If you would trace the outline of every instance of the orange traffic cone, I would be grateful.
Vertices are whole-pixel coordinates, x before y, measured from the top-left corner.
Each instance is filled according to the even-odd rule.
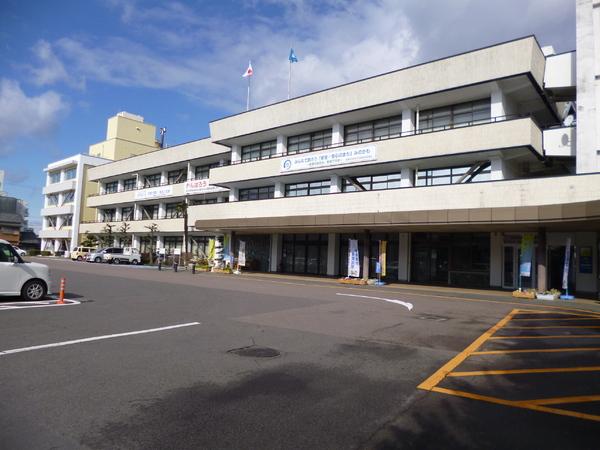
[[[64,298],[65,288],[65,278],[61,278],[59,296],[59,300],[58,298],[57,304],[65,304]]]

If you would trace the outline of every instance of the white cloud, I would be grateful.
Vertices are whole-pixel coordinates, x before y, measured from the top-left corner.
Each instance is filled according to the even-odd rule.
[[[49,134],[56,125],[62,115],[68,110],[68,106],[57,92],[48,91],[38,96],[27,96],[17,81],[6,79],[0,79],[0,153],[7,153],[10,141],[17,136],[43,136]]]
[[[293,95],[299,95],[406,66],[413,63],[419,51],[419,44],[407,19],[394,0],[315,3],[299,1],[279,4],[283,11],[276,17],[267,17],[252,9],[244,11],[244,22],[231,16],[206,19],[180,3],[169,4],[164,10],[132,2],[114,0],[112,4],[133,34],[138,33],[139,40],[111,37],[95,43],[69,37],[59,39],[46,49],[48,54],[58,55],[73,77],[121,86],[132,86],[177,91],[208,104],[239,112],[245,103],[246,82],[241,76],[250,58],[256,71],[252,81],[253,106],[258,106],[287,98],[288,54],[291,42],[300,60],[293,68]],[[159,23],[162,31],[155,33]]]

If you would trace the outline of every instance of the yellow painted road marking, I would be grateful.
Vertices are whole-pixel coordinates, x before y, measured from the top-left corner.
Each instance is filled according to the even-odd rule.
[[[600,395],[585,395],[583,396],[560,397],[552,398],[547,398],[532,400],[527,400],[522,403],[526,403],[540,405],[565,404],[576,403],[580,403],[593,402],[600,401]]]
[[[593,335],[552,335],[546,336],[542,335],[530,336],[496,336],[488,338],[491,340],[496,340],[519,339],[543,339],[566,338],[600,338],[600,334]]]
[[[524,369],[494,370],[475,371],[453,372],[446,373],[448,377],[464,377],[477,376],[500,375],[525,374],[540,373],[559,373],[582,372],[600,371],[600,366],[589,366],[587,367],[577,367],[555,368]]]
[[[596,415],[561,409],[548,407],[532,403],[506,400],[494,397],[485,396],[462,391],[437,387],[433,387],[431,391],[467,398],[498,404],[543,412],[553,413],[558,415],[562,415],[582,419],[596,421],[600,422],[600,415]]]
[[[554,318],[514,318],[510,321],[569,321],[588,320],[592,321],[593,320],[600,320],[600,317],[593,316],[590,316],[586,317],[576,317]]]
[[[518,310],[514,309],[496,324],[484,333],[461,352],[449,361],[432,375],[418,386],[419,389],[430,390],[435,386],[449,373],[465,360],[472,352],[476,350],[499,329],[509,322],[511,318]]]
[[[600,326],[594,325],[590,326],[586,325],[547,325],[543,326],[507,326],[503,329],[544,329],[565,328],[569,328],[569,329],[573,328],[596,329],[600,328]]]
[[[544,353],[567,352],[592,351],[600,351],[600,347],[578,347],[576,348],[561,348],[539,349],[529,349],[507,350],[500,350],[478,351],[471,353],[471,355],[493,355],[500,354],[523,353]]]

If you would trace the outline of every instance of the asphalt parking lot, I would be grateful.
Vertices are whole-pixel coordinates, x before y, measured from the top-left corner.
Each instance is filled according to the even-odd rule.
[[[537,448],[597,448],[600,411],[600,357],[600,308],[595,303],[516,301],[502,294],[395,286],[382,288],[341,286],[330,281],[287,277],[178,273],[133,267],[100,265],[48,259],[56,286],[60,277],[66,277],[68,306],[20,305],[16,298],[0,301],[0,378],[0,440],[5,448]]]

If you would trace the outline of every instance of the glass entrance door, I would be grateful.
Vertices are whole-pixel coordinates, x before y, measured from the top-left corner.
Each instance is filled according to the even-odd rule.
[[[503,272],[502,287],[508,289],[515,289],[517,286],[518,264],[516,247],[509,245],[505,245],[503,251]]]

